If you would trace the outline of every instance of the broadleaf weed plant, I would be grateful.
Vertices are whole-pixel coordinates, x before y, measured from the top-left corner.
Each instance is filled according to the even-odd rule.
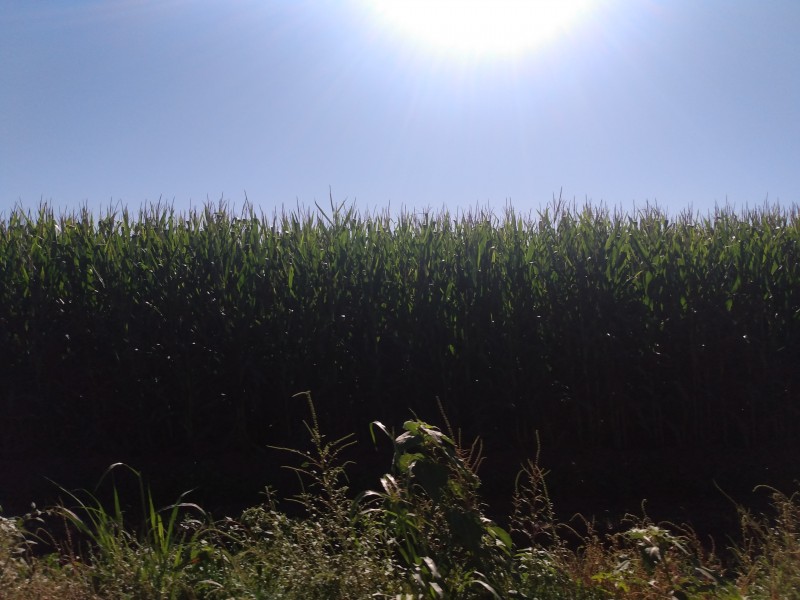
[[[392,544],[413,573],[413,577],[423,593],[433,597],[471,597],[478,591],[498,597],[512,552],[511,538],[505,530],[485,517],[478,493],[480,482],[474,467],[481,462],[474,444],[471,452],[465,452],[456,441],[448,424],[451,436],[446,435],[438,428],[420,420],[409,420],[404,423],[404,432],[396,437],[380,422],[372,422],[371,431],[374,441],[376,429],[392,441],[394,451],[392,472],[381,477],[382,491],[367,491],[359,497],[365,504],[364,513],[378,515],[387,528],[388,542]]]
[[[341,453],[355,442],[348,436],[328,442],[320,429],[310,391],[295,395],[306,397],[312,421],[305,424],[310,437],[311,449],[279,448],[301,459],[301,466],[286,466],[298,474],[303,490],[290,500],[300,505],[306,514],[304,518],[292,518],[279,511],[273,493],[268,488],[266,502],[243,513],[239,521],[230,521],[221,527],[234,543],[228,559],[230,575],[224,594],[236,593],[236,597],[306,599],[388,597],[411,592],[406,570],[395,558],[391,549],[385,544],[380,523],[372,515],[355,510],[346,484],[346,467],[350,464],[341,459]]]

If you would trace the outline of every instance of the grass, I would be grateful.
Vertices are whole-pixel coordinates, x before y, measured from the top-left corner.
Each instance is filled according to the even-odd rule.
[[[309,393],[307,397],[312,419],[304,423],[311,442],[307,449],[286,449],[297,460],[289,465],[305,484],[300,494],[288,500],[302,510],[282,511],[274,491],[267,487],[264,501],[237,516],[215,519],[182,497],[160,510],[138,472],[118,464],[106,473],[130,473],[139,482],[138,518],[129,517],[114,484],[107,506],[94,493],[65,491],[67,502],[20,517],[0,519],[0,597],[10,600],[60,598],[277,598],[296,599],[387,598],[407,600],[423,598],[652,599],[800,599],[800,498],[771,490],[773,515],[755,515],[739,507],[743,542],[725,549],[723,557],[700,543],[689,527],[654,522],[645,514],[627,518],[614,533],[600,534],[591,522],[580,518],[568,524],[556,521],[544,473],[535,457],[524,465],[517,480],[512,512],[504,526],[487,518],[480,494],[481,444],[463,447],[446,418],[444,430],[418,419],[406,421],[399,435],[380,423],[372,423],[373,438],[380,447],[386,437],[392,451],[390,467],[373,489],[353,494],[346,481],[350,465],[343,457],[352,439],[328,440],[321,430]]]

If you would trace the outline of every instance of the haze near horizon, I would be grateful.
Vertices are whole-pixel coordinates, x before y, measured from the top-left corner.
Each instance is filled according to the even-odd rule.
[[[221,200],[240,208],[247,200],[260,212],[328,204],[328,196],[363,210],[446,208],[454,213],[480,207],[499,211],[511,204],[519,214],[540,209],[556,198],[625,210],[655,204],[672,214],[690,210],[703,214],[719,206],[800,205],[800,3],[787,0],[759,3],[743,1],[636,0],[379,2],[375,0],[306,1],[46,0],[4,2],[0,25],[0,216],[17,207],[34,210],[42,201],[60,211],[86,206],[97,212],[120,205],[133,209],[161,200],[180,211]]]

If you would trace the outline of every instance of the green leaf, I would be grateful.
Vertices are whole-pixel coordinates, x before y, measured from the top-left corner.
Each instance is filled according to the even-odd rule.
[[[414,467],[415,461],[421,461],[426,459],[425,455],[420,453],[403,453],[398,458],[396,462],[398,470],[402,473],[407,473]]]
[[[507,531],[500,527],[493,524],[486,526],[486,529],[493,537],[510,551],[513,547],[512,539],[510,535]]]

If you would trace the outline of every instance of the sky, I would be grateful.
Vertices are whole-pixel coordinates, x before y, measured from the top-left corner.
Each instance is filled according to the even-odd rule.
[[[629,211],[655,204],[672,215],[688,210],[702,214],[727,205],[735,209],[800,205],[800,3],[794,0],[579,0],[570,15],[553,15],[553,0],[518,2],[449,2],[432,8],[413,1],[343,0],[0,0],[0,218],[16,207],[34,211],[43,201],[60,213],[86,206],[97,213],[122,205],[135,210],[160,200],[183,212],[222,200],[235,209],[247,202],[263,213],[344,202],[366,212],[433,209],[537,212],[557,198]]]

